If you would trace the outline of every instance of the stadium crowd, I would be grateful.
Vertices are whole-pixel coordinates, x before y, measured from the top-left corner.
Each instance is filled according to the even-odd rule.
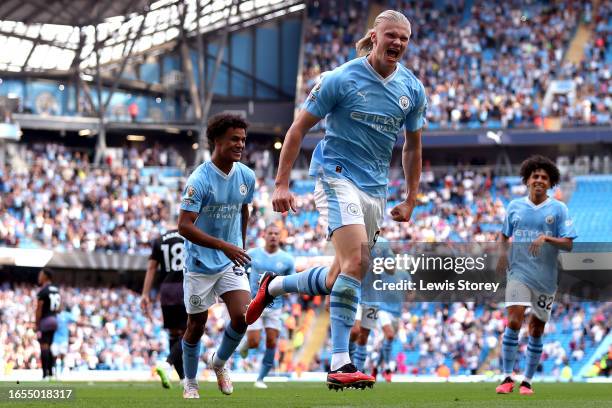
[[[58,328],[54,337],[54,351],[59,372],[66,370],[113,370],[148,369],[166,357],[168,348],[168,336],[163,327],[161,310],[158,303],[152,310],[151,316],[145,316],[140,307],[140,296],[126,288],[89,287],[85,288],[60,286],[62,309],[58,316]],[[14,285],[4,284],[0,289],[0,372],[6,373],[13,369],[39,368],[40,350],[34,325],[37,287],[29,285]],[[211,351],[219,342],[228,319],[223,307],[216,306],[210,309],[207,330],[202,340],[205,348]],[[300,331],[300,315],[312,307],[308,304],[298,300],[286,303],[283,333],[285,339]],[[250,369],[261,360],[257,357],[241,364],[237,358],[231,362],[234,370]]]
[[[105,166],[98,167],[92,166],[87,154],[68,149],[61,145],[44,144],[25,149],[22,166],[8,165],[0,171],[0,246],[38,246],[58,250],[113,251],[133,253],[146,253],[149,249],[149,241],[163,229],[167,228],[171,219],[172,203],[176,203],[179,192],[157,187],[161,184],[155,175],[144,177],[140,171],[144,166],[157,165],[176,165],[177,154],[171,149],[161,149],[157,147],[140,152],[135,149],[126,149],[123,158],[118,161],[109,158]]]
[[[569,63],[564,66],[562,73],[564,78],[573,81],[576,87],[576,94],[573,101],[567,100],[559,108],[559,113],[569,125],[609,125],[612,120],[611,114],[612,108],[612,5],[606,2],[598,5],[597,14],[587,21],[594,28],[591,36],[585,45],[583,59],[578,65]]]
[[[54,347],[59,373],[68,370],[111,370],[148,369],[164,358],[168,349],[167,332],[162,328],[161,311],[156,305],[150,317],[143,315],[139,305],[139,295],[125,288],[78,288],[61,286],[63,311],[58,316],[59,326],[54,339]],[[405,304],[398,327],[392,362],[390,368],[394,373],[416,375],[472,374],[498,371],[500,367],[497,346],[505,325],[505,316],[496,304],[476,306],[472,303],[417,303]],[[571,303],[562,301],[555,305],[551,322],[547,326],[542,362],[551,361],[547,374],[557,376],[568,362],[581,361],[587,347],[599,344],[612,329],[612,305],[605,303]],[[35,368],[39,365],[39,348],[33,321],[37,288],[29,285],[5,285],[0,292],[0,360],[2,372],[7,373],[14,369]],[[294,357],[304,343],[312,316],[307,317],[321,302],[301,299],[285,303],[282,332],[278,358],[280,372],[290,372],[297,369]],[[206,350],[211,350],[219,340],[228,319],[222,307],[213,307],[209,315],[209,325],[203,339]],[[247,359],[242,359],[235,354],[230,363],[233,370],[250,372],[257,369],[260,359],[260,350],[254,350]],[[368,347],[370,366],[378,361],[383,337],[381,330],[373,330]],[[309,367],[299,369],[328,370],[327,344]]]
[[[57,251],[122,252],[148,255],[151,240],[161,232],[172,226],[184,181],[183,177],[174,188],[161,182],[156,174],[149,175],[141,171],[150,165],[170,164],[166,158],[175,155],[163,150],[127,150],[118,165],[92,166],[87,155],[58,145],[48,144],[26,149],[24,167],[6,166],[0,176],[0,245],[7,246],[52,248]],[[492,241],[495,231],[482,226],[501,224],[505,213],[503,205],[510,197],[509,186],[500,181],[495,184],[490,174],[464,170],[451,173],[436,179],[426,164],[418,207],[414,215],[414,222],[408,225],[399,225],[386,218],[383,227],[383,235],[392,240],[412,238],[422,241]],[[312,191],[298,194],[298,214],[278,219],[269,206],[272,188],[260,178],[255,197],[253,215],[250,220],[248,241],[250,246],[261,246],[266,223],[276,219],[282,230],[282,238],[288,250],[295,255],[323,255],[327,246],[326,226],[319,224]],[[401,196],[401,181],[393,181],[390,187],[389,207]]]
[[[429,129],[483,127],[504,128],[541,126],[544,116],[561,116],[568,125],[609,125],[612,105],[610,86],[610,65],[605,56],[609,53],[610,5],[600,5],[594,19],[591,1],[565,0],[557,2],[532,2],[516,1],[499,3],[481,0],[470,2],[422,2],[417,5],[410,1],[388,0],[388,8],[402,10],[412,24],[412,35],[404,62],[424,84],[429,100],[427,116]],[[355,56],[354,44],[364,34],[370,2],[364,0],[359,2],[309,2],[309,24],[304,43],[304,59],[301,89],[296,102],[300,105],[317,82],[321,73],[334,69]],[[593,39],[585,47],[585,58],[579,66],[562,67],[566,51],[580,21],[590,22],[595,22]],[[552,102],[550,107],[543,107],[543,99],[551,81],[568,77],[575,82],[578,92],[575,103],[571,106],[565,96]]]

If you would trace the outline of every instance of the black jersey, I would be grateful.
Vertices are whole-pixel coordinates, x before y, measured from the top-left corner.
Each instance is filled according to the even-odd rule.
[[[149,258],[158,262],[159,267],[155,281],[165,283],[182,282],[183,278],[184,254],[184,240],[177,230],[170,230],[154,241],[152,245],[152,252]]]
[[[51,316],[55,316],[60,310],[60,295],[58,287],[52,284],[48,284],[39,291],[37,295],[38,300],[43,301],[43,305],[41,319]]]

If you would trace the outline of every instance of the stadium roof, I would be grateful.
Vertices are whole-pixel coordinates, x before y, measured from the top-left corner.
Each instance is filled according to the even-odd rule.
[[[135,0],[124,2],[119,2],[115,0],[108,0],[102,1],[90,0],[5,0],[0,7],[0,19],[5,20],[22,22],[27,25],[36,24],[42,24],[76,26],[83,26],[92,25],[111,17],[133,13],[142,13],[148,5],[153,2],[146,0]]]
[[[198,32],[198,19],[201,33],[211,32],[224,26],[269,16],[276,17],[293,11],[293,7],[302,5],[303,1],[293,0],[140,0],[121,2],[114,0],[4,0],[0,5],[0,59],[0,70],[13,72],[51,70],[67,71],[79,64],[82,69],[96,66],[96,37],[100,48],[100,65],[122,60],[129,54],[141,53],[174,40],[184,31],[185,35],[192,35]]]

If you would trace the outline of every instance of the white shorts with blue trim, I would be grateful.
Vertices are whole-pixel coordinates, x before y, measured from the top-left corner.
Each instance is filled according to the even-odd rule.
[[[323,222],[327,224],[329,239],[335,230],[346,225],[365,225],[367,236],[370,243],[374,243],[383,220],[386,203],[386,198],[372,196],[360,190],[348,179],[327,177],[317,177],[314,193],[315,204]]]
[[[250,293],[250,285],[244,268],[235,266],[232,264],[222,272],[213,275],[209,275],[197,272],[193,272],[185,271],[183,283],[185,308],[188,314],[194,314],[207,311],[213,304],[217,303],[219,297],[228,292],[238,290],[244,290]]]

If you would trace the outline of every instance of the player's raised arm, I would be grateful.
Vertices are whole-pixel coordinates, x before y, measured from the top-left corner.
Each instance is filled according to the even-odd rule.
[[[215,237],[204,232],[194,224],[199,214],[194,212],[184,210],[180,210],[178,226],[179,232],[184,238],[197,245],[222,251],[232,262],[238,266],[243,266],[249,262],[250,258],[244,249]]]
[[[421,141],[422,129],[415,131],[405,131],[405,140],[402,151],[402,164],[404,172],[407,192],[406,199],[391,210],[391,215],[394,221],[403,222],[409,221],[416,203],[422,166],[422,145]]]
[[[304,109],[300,111],[297,117],[292,124],[287,133],[281,150],[277,175],[275,182],[275,188],[272,199],[274,211],[281,212],[285,212],[291,210],[296,211],[296,206],[295,197],[289,192],[289,181],[291,171],[300,150],[302,141],[305,135],[314,125],[318,123],[321,119]]]

